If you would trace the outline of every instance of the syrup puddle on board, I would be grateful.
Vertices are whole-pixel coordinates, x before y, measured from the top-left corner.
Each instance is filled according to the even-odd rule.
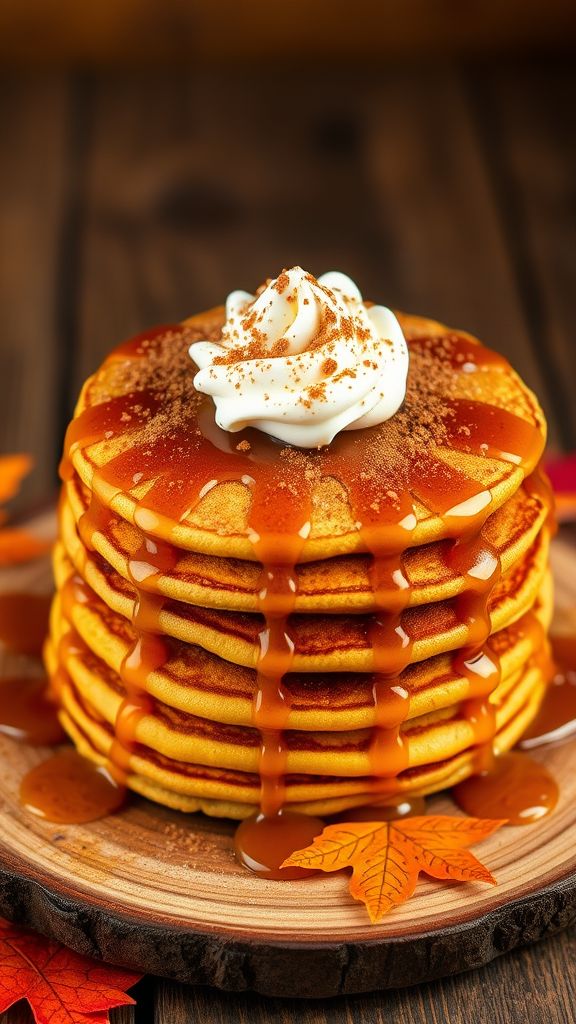
[[[64,824],[86,823],[112,814],[124,804],[125,790],[112,777],[104,766],[99,766],[83,757],[74,750],[68,749],[54,755],[28,772],[22,781],[20,791],[20,801],[27,810],[39,817],[52,822]]]
[[[306,848],[323,831],[324,823],[321,819],[289,811],[282,811],[273,815],[262,814],[249,818],[240,824],[235,833],[235,849],[238,858],[243,865],[259,876],[270,879],[287,880],[308,877],[317,872],[299,867],[280,868],[281,863],[297,850]]]
[[[48,681],[43,678],[17,677],[8,677],[0,679],[0,732],[19,742],[35,746],[56,746],[67,738],[58,718],[58,708],[48,689]]]
[[[556,805],[559,795],[557,784],[546,768],[523,753],[513,751],[498,756],[490,770],[472,776],[453,788],[452,794],[459,807],[472,817],[507,819],[508,825],[522,825],[531,824],[550,814]]]
[[[552,656],[556,669],[539,712],[535,719],[523,736],[519,745],[522,750],[530,750],[541,746],[566,740],[576,736],[576,636],[562,636],[551,637]]]

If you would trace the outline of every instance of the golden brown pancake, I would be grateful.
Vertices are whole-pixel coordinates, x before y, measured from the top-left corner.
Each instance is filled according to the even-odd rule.
[[[510,749],[537,712],[547,683],[546,640],[552,601],[548,561],[550,500],[537,470],[547,431],[539,404],[508,364],[468,335],[418,317],[400,316],[411,350],[405,403],[391,419],[373,428],[343,433],[321,450],[296,449],[249,429],[230,435],[216,426],[212,402],[194,390],[189,345],[200,338],[219,339],[224,311],[217,309],[173,327],[150,332],[117,349],[85,384],[66,440],[58,543],[53,554],[57,589],[45,658],[58,695],[62,723],[81,753],[98,762],[123,763],[129,788],[171,807],[241,818],[260,807],[273,814],[284,804],[308,813],[330,813],[400,793],[420,795],[454,784],[479,768],[479,751]],[[403,709],[385,726],[385,702],[392,693]],[[494,735],[477,725],[483,714]]]
[[[198,646],[175,640],[170,643],[170,659],[148,677],[147,691],[162,702],[189,715],[212,719],[225,724],[246,726],[252,723],[252,706],[256,685],[256,672],[224,660]],[[337,730],[369,728],[374,724],[373,678],[370,673],[318,673],[313,674],[291,673],[285,680],[292,699],[287,727],[302,730]],[[470,684],[448,653],[411,664],[399,677],[399,682],[411,696],[408,719],[450,707],[467,696]],[[123,662],[134,643],[135,636],[133,626],[95,597],[89,605],[75,604],[70,619],[87,649],[98,661],[103,673],[105,665],[112,679],[118,676]],[[531,624],[533,612],[531,607],[524,617],[492,635],[490,645],[499,658],[503,680],[514,674],[536,653],[542,641],[542,633]],[[549,625],[552,603],[550,577],[548,573],[536,605],[536,615],[545,630]],[[70,625],[63,619],[61,603],[57,597],[52,610],[52,633],[54,648]]]
[[[291,633],[295,648],[292,667],[294,671],[313,672],[373,672],[373,653],[369,636],[369,618],[359,615],[296,615],[291,616]],[[160,625],[164,634],[201,647],[239,665],[255,668],[258,656],[258,636],[264,626],[262,616],[209,609],[168,601],[160,613]],[[493,631],[500,630],[518,619],[534,604],[546,571],[548,555],[548,541],[545,533],[541,533],[522,561],[500,580],[494,589],[490,604]],[[413,642],[412,661],[420,661],[463,646],[469,641],[469,631],[459,617],[456,602],[452,600],[405,610],[403,617],[404,629]],[[129,620],[133,613],[135,598],[132,586],[100,560],[97,572],[91,573],[86,565],[86,580],[94,591],[110,609]],[[70,564],[61,547],[57,546],[55,556],[57,586],[61,587],[71,572]],[[80,605],[76,607],[74,621],[78,629],[80,619],[90,612]]]
[[[222,308],[187,320],[184,327],[167,330],[142,344],[137,358],[124,358],[115,352],[85,384],[76,409],[76,431],[68,438],[73,467],[90,492],[98,478],[98,495],[105,505],[149,534],[165,538],[190,551],[244,559],[258,559],[249,537],[251,490],[241,477],[249,474],[251,460],[262,436],[256,431],[229,436],[215,428],[210,403],[194,389],[188,346],[200,338],[219,336],[223,320]],[[520,486],[524,474],[514,460],[491,457],[491,448],[478,449],[467,424],[441,429],[441,422],[456,423],[446,412],[447,403],[486,403],[506,417],[518,416],[533,433],[531,462],[536,465],[545,444],[545,422],[537,400],[508,365],[486,365],[480,373],[454,373],[451,357],[454,334],[442,324],[401,315],[402,328],[412,343],[407,395],[402,411],[375,429],[348,433],[344,457],[335,460],[330,453],[277,447],[278,494],[293,502],[295,489],[310,483],[311,527],[298,558],[302,562],[367,550],[349,495],[356,459],[361,459],[363,480],[367,489],[375,477],[383,495],[392,495],[403,487],[411,491],[418,524],[410,539],[411,547],[445,537],[446,517],[430,507],[429,479],[438,477],[454,495],[463,475],[478,483],[477,491],[486,495],[484,508],[487,515],[503,505]],[[250,445],[237,479],[211,485],[210,465],[205,466],[204,487],[190,496],[191,508],[179,511],[186,495],[186,477],[197,462],[195,448],[197,430],[210,436],[215,453],[224,446],[232,457],[239,458],[238,445]],[[472,364],[481,348],[470,335],[458,334],[458,356]],[[164,500],[159,501],[154,481],[163,480]],[[111,469],[121,459],[114,475],[124,484],[110,483]],[[147,459],[134,453],[152,452]],[[425,345],[417,344],[424,331]],[[118,397],[124,399],[117,414]]]
[[[165,574],[161,573],[154,579],[154,591],[174,600],[210,608],[253,612],[258,610],[258,591],[261,585],[261,568],[256,562],[181,551],[177,564]],[[374,596],[370,575],[370,555],[349,555],[303,564],[297,567],[297,588],[294,610],[306,612],[374,611]],[[542,496],[529,493],[521,486],[506,503],[486,520],[481,536],[497,551],[504,574],[519,561],[534,543],[545,521],[548,511]],[[409,549],[403,559],[404,572],[410,585],[410,606],[422,605],[454,597],[466,590],[466,577],[448,562],[451,541],[446,540]],[[140,564],[141,531],[114,514],[102,530],[96,530],[92,537],[95,551],[129,583],[138,572]],[[89,506],[89,493],[76,475],[68,482],[60,510],[60,534],[69,556],[86,577],[94,578],[99,569],[82,544],[76,528]]]
[[[185,762],[256,773],[258,769],[260,743],[258,731],[251,727],[224,724],[173,708],[155,699],[148,713],[139,720],[135,738],[137,743],[147,746],[166,757]],[[372,733],[371,729],[348,729],[337,731],[316,731],[286,730],[287,772],[326,775],[366,776],[370,773],[369,749]],[[412,705],[409,719],[401,726],[409,745],[409,767],[417,767],[453,756],[474,743],[474,732],[462,711],[460,701],[419,715]],[[65,666],[76,700],[89,709],[93,717],[99,717],[113,727],[125,692],[121,680],[88,649],[81,646],[67,656]],[[536,665],[535,672],[519,669],[509,677],[504,677],[490,698],[499,710],[501,727],[524,704],[534,686],[541,683],[540,671]],[[65,687],[63,703],[68,712],[72,713]]]
[[[310,772],[289,774],[287,778],[287,806],[315,814],[335,813],[343,809],[396,794],[424,795],[457,783],[474,769],[474,749],[467,745],[473,737],[464,718],[454,723],[432,725],[424,735],[409,737],[409,748],[415,747],[427,763],[416,764],[392,780],[368,778],[358,774],[316,776]],[[128,784],[137,792],[175,808],[188,811],[201,810],[217,815],[239,818],[249,815],[259,803],[259,775],[237,769],[190,763],[172,759],[139,742],[132,755]],[[514,744],[536,714],[547,685],[537,666],[520,675],[522,686],[514,685],[497,710],[496,751],[502,753]],[[71,687],[66,689],[61,717],[64,726],[83,754],[104,763],[113,738],[113,730],[101,717],[86,707],[76,690]],[[454,752],[443,759],[440,753],[446,749]],[[344,752],[336,750],[333,757],[340,759]]]

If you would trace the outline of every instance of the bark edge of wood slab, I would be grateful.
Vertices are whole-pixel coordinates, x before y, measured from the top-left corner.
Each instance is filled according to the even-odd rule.
[[[502,830],[478,847],[478,854],[499,879],[498,887],[421,882],[413,898],[374,927],[369,924],[365,909],[350,899],[344,874],[287,882],[265,882],[235,864],[232,853],[232,824],[170,812],[138,798],[120,814],[89,825],[68,827],[42,822],[19,808],[15,800],[21,771],[43,756],[41,751],[20,747],[0,737],[0,755],[7,770],[0,784],[0,915],[35,929],[89,956],[180,981],[272,996],[319,998],[413,985],[484,965],[499,955],[552,934],[576,922],[576,856],[569,840],[576,827],[576,742],[546,751],[545,760],[561,782],[562,798],[557,812],[534,826]],[[455,812],[447,796],[434,799],[434,811]]]

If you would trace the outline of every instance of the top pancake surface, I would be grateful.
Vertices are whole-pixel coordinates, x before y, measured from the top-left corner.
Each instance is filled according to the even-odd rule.
[[[446,513],[466,491],[484,494],[485,516],[502,506],[519,487],[525,472],[513,459],[491,457],[498,451],[508,452],[505,422],[495,444],[498,422],[486,418],[486,404],[496,419],[514,414],[530,434],[530,470],[540,457],[545,441],[545,423],[537,400],[504,361],[474,366],[475,355],[486,351],[473,339],[434,322],[411,316],[398,316],[410,346],[410,366],[405,404],[393,418],[373,429],[343,433],[326,450],[301,450],[278,443],[251,429],[232,435],[214,426],[212,401],[193,389],[195,367],[187,353],[190,343],[204,337],[219,338],[224,310],[218,309],[188,320],[184,325],[142,335],[140,343],[116,351],[87,382],[79,400],[70,454],[74,468],[87,487],[96,491],[105,504],[152,535],[166,538],[184,549],[220,556],[259,560],[250,536],[253,514],[252,472],[265,466],[268,491],[264,498],[270,520],[279,519],[278,535],[283,533],[282,521],[306,494],[310,527],[297,555],[300,562],[367,550],[368,545],[351,495],[362,493],[374,527],[389,514],[401,495],[410,499],[418,523],[406,540],[410,546],[438,540],[447,535]],[[481,448],[473,420],[478,410],[491,428],[490,446]],[[455,420],[455,408],[467,410],[464,420]]]

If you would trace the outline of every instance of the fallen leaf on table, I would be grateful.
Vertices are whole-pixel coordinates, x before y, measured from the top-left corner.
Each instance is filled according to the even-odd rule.
[[[0,530],[0,567],[30,560],[46,553],[51,548],[51,542],[39,539],[29,532],[19,529],[4,528]]]
[[[0,502],[8,501],[11,498],[18,492],[22,480],[31,470],[33,462],[30,456],[23,454],[13,454],[11,455],[0,456]]]
[[[75,953],[58,943],[16,926],[0,919],[0,1014],[22,998],[27,1000],[38,1024],[106,1024],[109,1020],[108,1010],[114,1007],[135,1003],[125,990],[137,982],[142,975],[100,963]]]
[[[0,567],[29,561],[45,553],[51,546],[49,542],[40,539],[24,529],[0,528],[0,561]],[[17,493],[23,477],[29,473],[33,465],[33,461],[28,455],[22,454],[0,456],[0,503],[7,501]],[[0,527],[7,521],[6,511],[0,508]]]
[[[432,815],[381,822],[359,822],[341,823],[327,826],[309,847],[292,854],[282,866],[294,866],[329,872],[351,867],[350,891],[352,896],[366,905],[372,922],[377,922],[396,906],[404,902],[413,894],[420,871],[439,879],[495,883],[492,873],[466,848],[494,833],[506,821]]]

